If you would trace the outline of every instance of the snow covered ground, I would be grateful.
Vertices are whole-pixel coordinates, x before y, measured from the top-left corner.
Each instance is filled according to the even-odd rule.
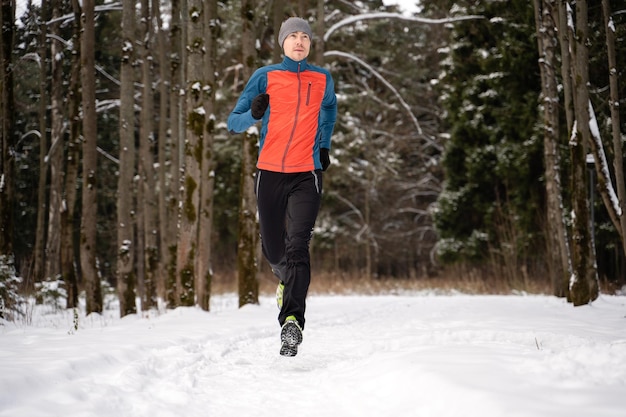
[[[235,295],[214,296],[210,314],[194,308],[182,308],[154,317],[131,316],[120,319],[113,308],[102,315],[79,316],[76,331],[72,311],[42,315],[35,310],[30,324],[0,323],[0,417],[61,417],[131,417],[322,416],[524,417],[623,417],[626,413],[626,296],[602,296],[589,306],[576,307],[550,296],[479,296],[422,293],[392,296],[309,296],[306,330],[297,358],[279,357],[279,331],[274,300],[265,296],[259,305],[238,309]]]

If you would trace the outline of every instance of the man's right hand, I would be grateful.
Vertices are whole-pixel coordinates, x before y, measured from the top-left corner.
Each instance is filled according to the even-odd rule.
[[[269,95],[264,93],[258,95],[252,100],[251,107],[251,113],[253,117],[258,120],[262,118],[269,104]]]

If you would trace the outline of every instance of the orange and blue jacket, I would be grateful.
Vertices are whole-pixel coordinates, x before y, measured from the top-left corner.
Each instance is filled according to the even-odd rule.
[[[306,60],[298,61],[285,57],[282,63],[267,66],[257,69],[250,78],[235,107],[229,116],[227,126],[230,133],[242,133],[259,121],[251,115],[251,102],[258,94],[265,93],[269,95],[269,105],[263,117],[259,139],[258,169],[287,173],[305,172],[322,168],[319,156],[320,148],[330,149],[331,137],[336,119],[337,104],[333,80],[329,71],[323,68],[308,64]]]

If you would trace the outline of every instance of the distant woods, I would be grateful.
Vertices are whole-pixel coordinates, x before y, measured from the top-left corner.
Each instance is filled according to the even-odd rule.
[[[221,275],[238,276],[241,305],[258,302],[258,276],[267,268],[260,257],[252,181],[258,136],[255,131],[230,136],[224,123],[252,70],[282,58],[275,39],[282,19],[295,14],[309,19],[315,32],[311,61],[329,68],[335,80],[339,106],[323,203],[312,241],[313,272],[374,278],[433,279],[455,273],[520,283],[528,279],[550,281],[555,295],[567,297],[576,306],[597,298],[599,284],[626,285],[626,233],[623,142],[626,12],[621,2],[604,0],[598,5],[583,1],[425,2],[419,16],[407,17],[377,1],[348,2],[331,0],[224,1],[174,0],[166,4],[151,0],[115,3],[42,0],[40,5],[30,4],[16,21],[14,1],[3,2],[0,15],[2,25],[0,203],[0,295],[7,310],[19,304],[20,295],[59,286],[68,307],[74,307],[83,293],[88,312],[101,312],[108,293],[118,297],[122,316],[146,309],[196,305],[208,310],[212,281]]]

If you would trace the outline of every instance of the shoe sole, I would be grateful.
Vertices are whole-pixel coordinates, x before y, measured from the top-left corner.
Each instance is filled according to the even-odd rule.
[[[283,343],[280,350],[280,355],[283,356],[289,357],[293,357],[297,355],[297,346],[290,346],[284,343]]]
[[[298,345],[302,343],[302,333],[298,325],[294,322],[288,322],[283,325],[281,332],[281,338],[282,346],[281,344],[280,354],[284,356],[296,356],[298,348]]]

